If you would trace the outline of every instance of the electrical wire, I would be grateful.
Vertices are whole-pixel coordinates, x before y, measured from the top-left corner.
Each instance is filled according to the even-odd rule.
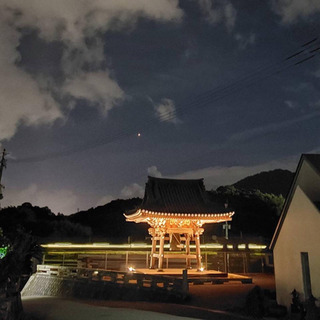
[[[61,151],[56,151],[28,157],[13,159],[9,162],[16,163],[33,163],[72,155],[72,154],[85,151],[99,147],[137,134],[141,127],[145,130],[152,127],[159,122],[170,122],[193,111],[194,112],[213,104],[231,95],[237,94],[243,90],[255,85],[268,78],[302,64],[315,57],[320,49],[318,37],[301,45],[302,49],[289,55],[280,61],[269,65],[260,67],[250,74],[228,83],[224,85],[221,85],[197,95],[189,97],[184,103],[176,106],[174,111],[171,110],[163,113],[160,118],[154,118],[144,122],[143,126],[139,126],[139,130],[137,126],[128,127],[120,132],[101,139],[95,140],[80,146]]]

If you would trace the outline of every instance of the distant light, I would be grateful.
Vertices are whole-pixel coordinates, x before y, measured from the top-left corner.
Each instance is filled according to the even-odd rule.
[[[3,259],[7,254],[8,250],[8,246],[0,248],[0,259]]]
[[[204,267],[202,267],[204,266],[200,267],[199,271],[203,272],[204,271]]]
[[[42,244],[41,246],[44,248],[49,248],[60,249],[58,248],[65,249],[87,249],[89,250],[93,248],[97,249],[98,248],[104,249],[109,248],[107,249],[112,249],[119,248],[117,249],[126,248],[130,248],[133,246],[143,248],[151,248],[151,244],[142,244],[144,243],[138,244],[133,244],[135,243],[127,244],[117,244],[103,243],[83,244],[60,243],[54,243],[52,244]]]
[[[132,266],[131,266],[129,267],[128,268],[129,272],[134,272],[135,270],[136,269]]]
[[[137,133],[137,136],[140,137],[141,135],[141,133]]]
[[[254,244],[249,243],[248,246],[249,249],[258,250],[262,250],[266,249],[267,246],[266,245]]]
[[[98,275],[99,272],[98,271],[94,271],[93,274],[94,275]]]
[[[150,247],[144,243],[131,243],[131,246],[134,247],[138,247],[145,248]]]

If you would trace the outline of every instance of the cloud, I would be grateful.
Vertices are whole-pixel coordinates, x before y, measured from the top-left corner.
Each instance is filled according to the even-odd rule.
[[[318,70],[314,72],[314,76],[318,78],[320,78],[320,67]]]
[[[0,94],[1,98],[0,107],[0,141],[9,139],[17,132],[17,127],[21,124],[32,125],[49,124],[62,117],[62,114],[56,101],[52,98],[51,94],[42,90],[35,80],[15,64],[20,60],[20,56],[16,49],[20,42],[21,34],[14,28],[7,24],[11,21],[7,13],[1,10],[0,4],[0,67],[1,71],[0,76]]]
[[[115,199],[116,198],[111,195],[106,195],[104,196],[98,200],[95,206],[102,206],[106,204],[111,202],[111,201]]]
[[[298,103],[294,101],[288,100],[284,101],[284,102],[287,106],[288,108],[292,109],[296,109],[298,107]]]
[[[211,167],[185,172],[181,174],[172,177],[172,178],[183,179],[195,179],[204,178],[205,185],[207,190],[214,189],[220,186],[226,185],[230,185],[248,176],[253,175],[259,173],[263,171],[268,171],[280,168],[295,171],[300,155],[296,156],[290,157],[283,159],[275,160],[270,162],[248,166],[215,167]]]
[[[272,8],[277,14],[281,16],[283,23],[287,23],[289,24],[295,22],[299,18],[307,18],[315,14],[320,12],[320,2],[316,0],[273,0],[272,3]]]
[[[320,153],[320,144],[319,146],[314,148],[307,153],[313,154],[316,153]]]
[[[234,134],[229,138],[229,141],[234,141],[232,142],[247,140],[255,137],[261,135],[277,131],[284,128],[289,127],[297,123],[298,123],[312,119],[316,117],[320,117],[320,112],[316,111],[302,116],[284,121],[276,123],[272,123],[267,125],[258,127]]]
[[[156,113],[160,120],[160,121],[165,122],[177,123],[180,122],[176,116],[176,110],[175,105],[173,100],[167,98],[163,98],[160,103],[154,106]]]
[[[121,191],[120,194],[120,198],[129,198],[138,197],[143,198],[144,196],[144,187],[140,185],[137,183],[133,183],[129,185],[124,187]],[[152,167],[148,167],[147,170],[148,175],[155,177],[162,177],[162,175],[160,171],[158,170],[156,166],[150,166]]]
[[[320,110],[320,100],[316,100],[318,101],[315,101],[311,103],[310,104],[311,107],[318,110],[319,108]]]
[[[229,0],[220,0],[216,1],[210,0],[198,0],[199,5],[201,11],[205,17],[206,21],[211,24],[224,23],[229,32],[234,28],[236,20],[236,16],[237,14],[236,10]]]
[[[251,33],[247,36],[245,36],[241,34],[237,33],[234,37],[238,43],[240,49],[243,50],[247,48],[250,45],[254,44],[255,42],[256,37],[254,33]]]
[[[15,190],[11,189],[9,193],[5,191],[4,198],[2,201],[2,207],[11,206],[15,206],[20,205],[25,202],[30,202],[34,205],[42,207],[48,206],[55,214],[59,212],[65,214],[69,214],[74,213],[80,198],[76,195],[73,191],[65,189],[53,190],[45,190],[34,183],[25,189],[21,190]]]
[[[139,197],[143,198],[144,194],[144,188],[138,184],[137,183],[133,183],[132,185],[126,186],[121,190],[120,195],[121,198],[128,198]]]
[[[76,98],[81,99],[85,99],[92,105],[98,105],[105,115],[113,106],[118,104],[124,97],[124,92],[115,81],[110,78],[108,71],[98,71],[100,72],[83,73],[76,78],[67,80],[63,88],[65,92]]]
[[[162,176],[161,172],[158,170],[156,166],[152,166],[147,169],[148,175],[153,176],[151,177],[156,177],[161,178]]]
[[[63,117],[59,101],[63,100],[67,94],[69,101],[69,105],[80,99],[86,99],[90,105],[98,106],[105,114],[123,99],[125,95],[111,72],[104,53],[103,33],[107,31],[119,31],[133,29],[140,17],[161,21],[179,22],[183,16],[183,12],[178,6],[178,0],[158,0],[154,2],[147,0],[112,0],[108,1],[96,0],[58,0],[54,1],[40,0],[23,1],[19,0],[0,1],[0,66],[1,70],[0,77],[1,86],[0,91],[1,98],[0,109],[0,132],[1,140],[10,139],[16,132],[19,125],[24,124],[29,126],[54,123],[58,119]],[[59,83],[53,80],[53,75],[49,73],[37,74],[38,70],[33,70],[32,76],[21,64],[20,47],[26,31],[33,31],[33,37],[38,37],[45,43],[51,43],[60,44],[63,51],[61,61],[57,61],[57,68],[60,68],[63,76]],[[43,81],[48,85],[43,87]],[[35,47],[34,54],[38,52]]]
[[[111,1],[97,0],[88,1],[86,0],[57,0],[53,2],[46,0],[29,0],[28,2],[19,0],[12,0],[2,5],[5,10],[15,10],[18,26],[23,27],[27,26],[37,28],[40,32],[40,36],[48,41],[59,40],[69,41],[74,44],[82,42],[84,37],[90,37],[95,36],[97,31],[116,30],[125,28],[129,28],[136,23],[139,17],[145,17],[151,19],[162,21],[180,21],[183,15],[183,11],[178,6],[178,0],[159,0],[155,3],[145,0],[109,0]]]

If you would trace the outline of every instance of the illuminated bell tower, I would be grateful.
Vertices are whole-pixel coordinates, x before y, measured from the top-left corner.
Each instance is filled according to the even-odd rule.
[[[224,206],[213,202],[208,198],[204,186],[203,179],[188,180],[166,179],[152,177],[148,177],[143,202],[139,208],[125,214],[126,220],[137,223],[146,222],[151,226],[148,230],[152,238],[152,245],[150,257],[150,268],[162,269],[164,259],[185,259],[187,268],[191,268],[191,260],[195,258],[198,271],[202,266],[201,260],[200,237],[204,231],[203,226],[207,223],[217,223],[231,221],[234,213]],[[195,245],[195,252],[191,252],[190,247],[192,241]],[[165,244],[169,243],[169,251],[165,252]]]

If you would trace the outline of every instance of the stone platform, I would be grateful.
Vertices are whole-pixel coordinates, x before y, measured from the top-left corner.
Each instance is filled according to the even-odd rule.
[[[207,270],[199,271],[195,269],[187,269],[187,274],[188,282],[191,283],[198,284],[211,282],[213,284],[220,284],[233,281],[244,283],[252,283],[252,278],[250,277],[237,274],[228,273],[215,270]],[[142,269],[135,269],[134,273],[138,273],[149,275],[159,275],[171,277],[182,277],[184,269],[179,269],[169,268],[160,270],[158,269],[150,269],[144,268],[146,269],[140,268]]]
[[[79,268],[44,265],[37,265],[37,273],[32,275],[25,286],[22,291],[22,296],[50,296],[99,299],[163,301],[183,301],[188,296],[189,284],[194,285],[198,285],[206,283],[215,285],[230,282],[252,283],[252,278],[234,274],[229,274],[213,270],[203,270],[203,271],[180,269],[165,269],[161,270],[153,269],[142,269],[123,271],[114,271],[101,269]]]

